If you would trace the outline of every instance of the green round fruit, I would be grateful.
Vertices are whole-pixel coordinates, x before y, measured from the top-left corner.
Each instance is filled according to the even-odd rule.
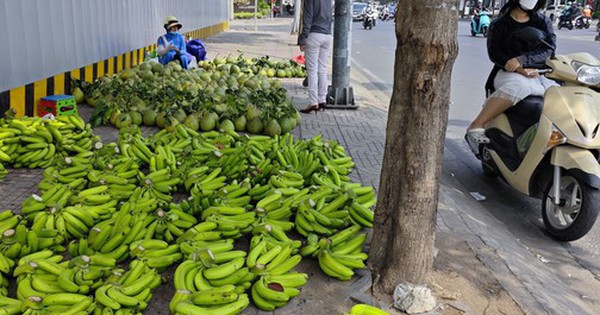
[[[204,131],[210,131],[215,129],[217,121],[212,115],[208,114],[203,116],[200,121],[200,128]]]
[[[282,134],[290,132],[293,129],[294,125],[293,118],[286,117],[282,119],[281,119],[279,123],[279,124],[281,128],[281,132]]]
[[[142,112],[143,117],[143,121],[144,125],[149,126],[154,126],[156,123],[157,119],[157,115],[155,111],[151,109],[147,109]]]
[[[85,98],[85,96],[82,90],[78,87],[73,90],[72,94],[74,97],[77,104],[79,104],[83,102]]]
[[[222,121],[221,122],[219,125],[219,130],[225,132],[231,132],[235,131],[235,127],[233,122],[231,120],[227,119],[226,119]]]
[[[240,132],[245,130],[246,128],[247,121],[245,116],[240,116],[234,120],[235,130],[236,131]]]
[[[132,122],[131,116],[129,114],[125,113],[123,113],[118,116],[116,120],[115,126],[119,129],[125,128],[131,126]]]
[[[261,120],[259,119],[261,118],[254,118],[249,120],[246,127],[247,127],[248,132],[252,133],[253,134],[257,134],[261,133],[263,129],[263,125]]]
[[[265,131],[267,135],[272,136],[280,135],[282,133],[282,129],[277,120],[273,119],[266,124]]]
[[[129,114],[131,118],[132,124],[139,126],[142,125],[143,121],[143,118],[141,113],[136,111],[131,111]]]
[[[195,131],[198,131],[200,127],[199,121],[197,117],[194,115],[189,115],[184,119],[183,124],[189,128]]]

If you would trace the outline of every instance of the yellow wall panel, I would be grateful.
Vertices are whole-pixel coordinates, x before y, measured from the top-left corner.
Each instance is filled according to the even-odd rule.
[[[16,112],[16,116],[21,117],[25,115],[25,86],[22,86],[17,88],[11,89],[10,94],[10,105]]]
[[[34,83],[34,115],[37,116],[39,112],[39,102],[41,98],[47,96],[47,80],[45,79],[41,80]]]
[[[64,74],[60,74],[55,76],[54,77],[54,95],[60,94],[64,94],[65,93],[64,88],[65,77]],[[79,78],[79,70],[77,70],[78,76]]]

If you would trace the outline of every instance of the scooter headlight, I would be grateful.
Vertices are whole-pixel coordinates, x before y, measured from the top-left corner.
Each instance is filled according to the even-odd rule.
[[[575,61],[572,61],[572,67],[576,70],[577,76],[577,81],[584,84],[594,86],[600,84],[600,66],[594,66]]]

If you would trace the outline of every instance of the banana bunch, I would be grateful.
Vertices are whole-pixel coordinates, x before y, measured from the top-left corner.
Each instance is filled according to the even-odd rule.
[[[14,229],[22,220],[23,219],[21,215],[19,215],[15,214],[12,210],[5,210],[1,212],[0,213],[0,233],[4,233],[6,231],[10,229]]]
[[[251,292],[252,299],[255,305],[259,308],[266,311],[272,311],[279,307],[283,307],[293,298],[300,294],[300,290],[292,285],[306,282],[305,274],[290,274],[290,275],[286,275],[286,278],[277,278],[262,276],[252,285]],[[289,279],[291,275],[296,279]],[[289,284],[286,287],[285,284]]]
[[[132,257],[135,257],[142,261],[149,267],[161,271],[165,269],[177,261],[181,260],[182,256],[179,250],[179,245],[177,244],[170,245],[165,241],[154,239],[146,239],[144,240],[134,241],[129,246],[130,252]]]
[[[302,235],[307,236],[312,233],[328,236],[333,234],[337,229],[342,228],[347,225],[348,212],[343,210],[347,201],[349,197],[345,194],[341,194],[336,198],[332,200],[328,205],[324,203],[328,197],[322,197],[323,202],[314,202],[313,199],[308,199],[299,203],[297,207],[298,210],[295,218],[296,230]],[[320,204],[324,205],[319,209]],[[342,210],[341,212],[337,210]]]
[[[10,315],[22,314],[21,309],[22,301],[8,297],[6,294],[2,294],[4,295],[0,295],[0,310],[2,310],[3,314]]]
[[[43,297],[35,296],[31,296],[22,301],[20,310],[25,314],[88,314],[94,311],[96,307],[93,297],[80,294],[70,293],[55,293],[51,294],[48,294]]]
[[[141,224],[137,222],[143,222],[142,227],[145,231],[143,239],[156,239],[165,240],[168,242],[173,242],[182,235],[184,234],[185,230],[193,226],[197,221],[195,217],[175,208],[167,212],[162,209],[160,209],[150,214],[143,213],[136,215],[136,224]]]
[[[217,224],[215,231],[220,232],[223,237],[236,239],[252,230],[252,225],[256,219],[256,213],[253,211],[248,211],[242,207],[220,206],[214,206],[207,209],[202,212],[202,220],[209,222],[213,222]]]
[[[181,182],[180,178],[174,176],[169,168],[165,168],[160,170],[152,172],[146,175],[140,172],[138,175],[140,185],[143,189],[142,194],[148,196],[148,198],[152,198],[171,203],[172,199],[171,193],[177,190],[177,185]]]
[[[15,264],[14,260],[11,259],[5,256],[4,254],[0,253],[0,297],[5,296],[9,293],[7,289],[9,285],[9,280],[5,277],[12,274],[12,271]],[[2,306],[1,301],[0,302],[0,306]]]
[[[347,315],[389,315],[391,314],[387,312],[376,307],[366,304],[356,304],[350,309],[350,313],[346,314]]]
[[[259,223],[254,226],[252,233],[255,236],[260,236],[265,239],[268,243],[270,247],[277,245],[284,247],[289,246],[292,248],[292,252],[296,253],[302,245],[302,242],[299,240],[294,240],[288,237],[284,229],[280,226],[275,224],[263,223]],[[253,242],[250,243],[253,245]]]
[[[139,233],[135,233],[132,227],[129,226],[129,222],[118,221],[114,218],[100,222],[90,229],[87,240],[82,243],[80,238],[79,247],[84,247],[77,250],[83,253],[101,253],[106,256],[116,259],[117,261],[121,261],[129,257],[129,249],[128,244],[137,238],[140,239],[144,236],[144,232],[141,227]],[[131,220],[131,216],[127,217]]]
[[[116,311],[122,309],[127,309],[139,311],[146,309],[148,303],[152,296],[152,290],[160,285],[162,281],[160,274],[155,270],[147,266],[143,261],[137,260],[132,260],[129,266],[129,270],[115,281],[104,281],[106,283],[98,288],[95,293],[95,301],[105,309],[110,309]]]
[[[120,153],[125,156],[136,159],[138,162],[138,164],[144,165],[148,165],[152,157],[154,157],[154,154],[150,148],[145,144],[140,135],[135,135],[120,133],[118,142]],[[156,167],[156,165],[153,166]]]
[[[43,249],[51,249],[57,251],[61,251],[65,249],[60,245],[65,239],[59,235],[57,231],[53,229],[44,229],[37,231],[28,229],[23,221],[13,229],[6,230],[1,236],[0,243],[0,252],[7,256],[8,258],[13,259],[25,256]]]
[[[365,267],[364,261],[368,258],[367,254],[362,252],[362,246],[366,238],[366,234],[357,234],[361,228],[359,225],[354,225],[327,238],[322,238],[317,241],[317,236],[313,234],[309,236],[307,245],[300,250],[301,256],[317,256],[319,264],[324,273],[332,277],[345,281],[350,280],[354,273],[353,269],[361,269]]]
[[[25,218],[30,219],[36,216],[38,212],[50,212],[50,215],[63,208],[67,205],[72,194],[73,187],[65,184],[56,184],[50,189],[43,193],[41,197],[34,194],[24,200],[21,206],[22,213]]]
[[[65,152],[69,155],[73,153],[85,153],[102,147],[102,144],[98,136],[94,136],[92,128],[90,124],[86,124],[84,120],[79,115],[71,115],[67,116],[58,116],[56,120],[62,122],[66,125],[58,127],[62,134],[62,140],[58,146],[58,149]]]
[[[364,186],[364,187],[357,183],[353,183],[349,184],[346,184],[345,188],[354,200],[360,204],[363,208],[369,209],[376,204],[377,200],[377,196],[372,186]]]
[[[216,191],[226,186],[227,176],[219,176],[222,170],[221,168],[217,167],[207,174],[203,176],[198,176],[195,180],[191,189],[190,188],[190,193],[193,198],[199,200],[205,197],[209,196]]]
[[[90,151],[86,151],[72,156],[63,157],[62,155],[56,155],[52,163],[52,166],[45,168],[43,175],[44,175],[44,179],[39,186],[43,191],[50,189],[53,185],[58,183],[65,184],[69,184],[79,179],[85,179],[87,178],[87,174],[92,168],[92,161],[94,154]],[[74,187],[78,190],[83,189],[88,180],[85,180],[80,187]]]
[[[300,263],[301,259],[301,255],[292,255],[297,249],[291,245],[282,245],[271,243],[268,237],[258,235],[252,238],[249,251],[246,260],[246,265],[255,273],[259,274],[282,275],[287,273]]]
[[[272,187],[277,188],[304,188],[304,180],[303,176],[299,173],[288,171],[280,170],[277,175],[272,175],[268,182]]]
[[[247,267],[243,267],[243,262],[246,252],[238,250],[222,251],[213,254],[209,249],[202,249],[195,252],[190,258],[179,265],[175,272],[174,281],[176,290],[185,290],[190,292],[205,291],[227,286],[232,286],[237,287],[238,293],[243,293],[246,288],[250,288],[251,284],[255,276]]]
[[[0,182],[8,173],[8,172],[2,163],[0,163]],[[0,151],[0,155],[1,154],[4,152]]]
[[[251,179],[251,183],[255,185],[266,185],[273,174],[275,174],[280,168],[280,164],[274,163],[270,158],[266,158],[255,165],[248,166],[248,175]]]
[[[172,311],[176,314],[190,315],[201,314],[237,314],[243,311],[250,303],[249,299],[247,294],[238,294],[232,286],[226,286],[206,291],[201,291],[191,294],[184,294],[183,297],[178,296],[179,290],[175,295],[171,303],[173,306]]]
[[[34,168],[50,166],[58,148],[53,143],[55,139],[44,121],[40,119],[33,119],[29,118],[25,119],[20,119],[13,119],[7,120],[5,124],[0,127],[0,161],[7,162],[11,162],[15,168],[26,167]],[[56,128],[55,132],[60,133]]]

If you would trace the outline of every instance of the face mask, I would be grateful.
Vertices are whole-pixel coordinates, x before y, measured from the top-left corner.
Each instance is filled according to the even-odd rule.
[[[168,33],[172,35],[176,34],[178,32],[169,31]]]
[[[537,0],[519,0],[519,5],[522,10],[527,12],[531,12],[534,8],[537,3]]]

